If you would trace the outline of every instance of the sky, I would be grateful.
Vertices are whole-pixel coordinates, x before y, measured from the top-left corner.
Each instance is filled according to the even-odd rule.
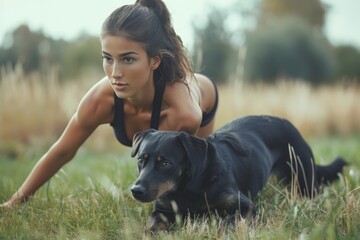
[[[4,42],[4,37],[7,32],[10,32],[19,25],[26,22],[32,30],[41,30],[48,35],[54,38],[62,38],[68,40],[74,39],[82,32],[86,32],[92,35],[99,35],[101,26],[104,20],[113,10],[122,5],[127,4],[132,4],[136,0],[104,0],[98,1],[76,0],[0,0],[0,44]],[[350,44],[360,48],[360,31],[356,30],[357,26],[360,25],[360,15],[358,12],[360,8],[360,0],[324,0],[322,1],[330,6],[326,19],[325,32],[329,39],[334,45],[345,44]],[[194,39],[192,24],[197,24],[205,19],[208,10],[210,5],[217,7],[224,7],[233,6],[234,2],[250,3],[254,0],[164,0],[172,15],[173,23],[176,32],[183,40],[186,47],[191,47]]]

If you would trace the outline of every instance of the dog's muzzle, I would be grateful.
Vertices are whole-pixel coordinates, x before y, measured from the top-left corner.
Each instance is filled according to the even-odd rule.
[[[133,196],[136,200],[142,201],[146,201],[147,192],[144,186],[138,185],[134,185],[131,187],[131,191]]]

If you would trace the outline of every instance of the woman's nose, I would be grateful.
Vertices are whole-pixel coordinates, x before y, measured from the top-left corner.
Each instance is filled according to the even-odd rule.
[[[120,64],[114,64],[113,67],[112,72],[112,76],[114,79],[118,79],[122,78],[123,74],[121,69],[119,65]]]

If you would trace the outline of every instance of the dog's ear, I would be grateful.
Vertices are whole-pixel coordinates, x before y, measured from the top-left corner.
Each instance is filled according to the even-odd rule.
[[[191,180],[187,187],[188,190],[196,192],[199,188],[200,189],[203,183],[206,169],[208,162],[207,164],[208,155],[207,157],[208,149],[208,145],[206,140],[190,135],[182,131],[178,136],[180,141],[186,152],[188,158],[190,162],[190,168]]]
[[[131,157],[135,157],[137,154],[141,144],[145,136],[149,133],[155,132],[157,130],[153,129],[150,129],[148,130],[135,133],[133,137],[132,146]]]

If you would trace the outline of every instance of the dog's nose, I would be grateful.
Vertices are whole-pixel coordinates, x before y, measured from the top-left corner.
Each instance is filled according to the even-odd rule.
[[[131,190],[132,194],[135,198],[138,198],[144,196],[146,191],[144,187],[140,185],[136,185],[132,186]]]

